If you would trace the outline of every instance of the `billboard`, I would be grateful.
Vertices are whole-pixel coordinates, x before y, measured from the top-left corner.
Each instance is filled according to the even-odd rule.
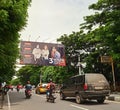
[[[65,57],[64,45],[60,44],[49,43],[39,42],[23,41],[21,41],[20,50],[20,56],[21,54],[20,60],[20,64],[25,64],[23,65],[30,64],[36,65],[47,66],[66,66]]]

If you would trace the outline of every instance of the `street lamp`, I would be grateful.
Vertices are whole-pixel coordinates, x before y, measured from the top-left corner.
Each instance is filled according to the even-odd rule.
[[[42,74],[40,72],[40,85],[42,82]]]
[[[82,75],[81,68],[80,58],[80,54],[83,53],[83,50],[74,50],[79,53],[78,56],[78,63],[79,71],[79,75]]]

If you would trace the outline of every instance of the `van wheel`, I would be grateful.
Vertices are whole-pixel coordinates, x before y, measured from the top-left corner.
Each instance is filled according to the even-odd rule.
[[[102,99],[98,99],[97,102],[101,104],[104,103],[105,98],[100,98]]]
[[[82,97],[78,94],[76,94],[76,103],[80,104],[84,102],[83,101]]]
[[[60,99],[63,100],[65,99],[65,97],[63,93],[60,93]]]

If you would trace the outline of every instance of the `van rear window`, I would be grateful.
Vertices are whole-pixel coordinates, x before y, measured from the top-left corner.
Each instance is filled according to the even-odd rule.
[[[107,81],[105,77],[101,74],[87,74],[86,73],[85,78],[88,83],[107,83]]]

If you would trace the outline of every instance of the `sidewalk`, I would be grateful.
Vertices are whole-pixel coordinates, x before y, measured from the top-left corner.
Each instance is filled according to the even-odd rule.
[[[111,95],[107,97],[107,100],[116,101],[120,102],[120,92],[113,92],[110,94]]]

